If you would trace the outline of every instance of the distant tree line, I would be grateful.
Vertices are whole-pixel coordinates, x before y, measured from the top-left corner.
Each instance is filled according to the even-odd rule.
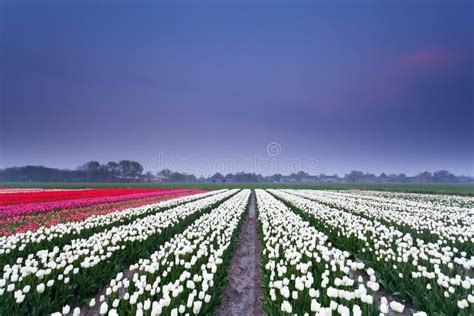
[[[382,173],[378,176],[371,173],[366,173],[359,171],[352,171],[344,176],[319,174],[320,175],[311,175],[305,172],[301,171],[287,175],[276,174],[268,176],[264,176],[253,173],[245,173],[241,172],[236,174],[230,174],[224,175],[217,173],[206,179],[209,182],[231,182],[235,183],[254,182],[291,183],[474,183],[474,178],[469,176],[457,176],[445,170],[441,170],[433,173],[426,171],[414,176],[408,176],[404,174],[390,174]]]
[[[7,181],[18,182],[116,182],[123,182],[142,181],[143,166],[139,163],[135,161],[126,160],[122,160],[117,163],[113,161],[103,165],[96,161],[90,161],[74,170],[50,168],[42,166],[35,166],[13,167],[0,170],[0,181],[9,182]]]
[[[382,173],[378,176],[370,173],[365,173],[358,171],[353,171],[350,173],[345,175],[343,179],[349,183],[419,183],[465,183],[472,182],[474,178],[467,176],[457,176],[445,170],[441,170],[433,173],[427,171],[420,173],[416,176],[410,177],[402,173],[400,174],[390,174]]]
[[[264,177],[260,174],[240,172],[234,174],[230,173],[225,175],[217,173],[209,177],[202,177],[198,178],[192,174],[182,173],[164,169],[156,173],[149,172],[143,173],[144,169],[139,162],[128,160],[122,160],[118,162],[111,161],[104,165],[92,160],[74,170],[50,168],[42,166],[29,166],[0,169],[0,182],[7,182],[158,182],[181,183],[188,182],[239,183],[256,183],[260,182],[271,183],[474,183],[474,178],[469,176],[457,176],[445,170],[437,171],[433,173],[426,171],[414,176],[408,176],[404,174],[390,174],[382,173],[378,175],[356,171],[352,171],[344,176],[319,174],[320,175],[311,175],[302,171],[288,175],[276,174]]]

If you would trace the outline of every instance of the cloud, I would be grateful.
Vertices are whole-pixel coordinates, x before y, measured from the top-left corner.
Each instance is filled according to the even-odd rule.
[[[460,62],[467,57],[466,55],[456,51],[442,49],[430,48],[424,48],[402,54],[399,58],[398,66],[405,68],[414,68],[418,71],[429,70],[442,70],[448,67],[455,65]]]
[[[313,104],[317,109],[330,112],[337,112],[355,110],[373,107],[393,107],[405,105],[422,100],[427,100],[430,95],[442,96],[444,100],[453,94],[448,89],[452,89],[452,85],[446,86],[440,91],[433,92],[429,90],[437,89],[446,82],[456,82],[458,86],[466,86],[469,80],[474,83],[473,64],[472,54],[452,50],[435,48],[422,48],[400,54],[393,58],[386,61],[385,66],[371,72],[347,75],[353,79],[347,80],[337,88],[309,98],[309,102]],[[473,93],[468,91],[460,91],[456,88],[456,93]]]

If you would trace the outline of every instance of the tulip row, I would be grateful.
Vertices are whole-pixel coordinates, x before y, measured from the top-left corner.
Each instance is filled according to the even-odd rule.
[[[211,315],[219,303],[219,297],[228,266],[233,245],[237,236],[239,226],[241,222],[249,200],[250,190],[243,190],[210,212],[199,218],[182,233],[176,235],[163,245],[147,259],[141,259],[130,266],[126,273],[120,272],[111,280],[109,285],[98,299],[96,297],[89,300],[89,305],[88,309],[77,307],[73,309],[73,313],[90,313],[95,310],[100,314],[117,315],[157,315],[200,314]],[[71,307],[67,304],[57,314],[71,311]]]
[[[456,248],[445,245],[441,242],[429,242],[417,238],[406,232],[402,232],[396,228],[374,218],[368,218],[299,196],[300,193],[294,191],[268,190],[275,196],[285,202],[287,206],[307,220],[315,227],[326,234],[331,242],[337,247],[348,250],[354,257],[358,258],[371,267],[380,275],[380,283],[389,291],[398,293],[401,297],[414,305],[416,309],[424,310],[430,314],[443,313],[449,315],[468,315],[474,312],[474,292],[474,279],[472,273],[474,266],[474,257],[469,257],[466,253]]]
[[[97,197],[113,196],[142,193],[148,193],[152,192],[168,194],[174,191],[179,191],[181,190],[167,189],[147,189],[135,188],[131,189],[127,188],[118,188],[114,189],[98,189],[54,190],[35,192],[14,192],[2,193],[0,201],[0,206],[36,203],[40,203],[56,201],[77,199]]]
[[[256,190],[259,217],[259,231],[263,244],[263,277],[265,290],[264,307],[269,315],[292,314],[307,315],[316,313],[320,315],[329,315],[336,312],[341,315],[377,315],[381,312],[386,313],[390,311],[398,313],[403,312],[406,306],[390,297],[383,296],[380,292],[380,286],[373,269],[367,268],[362,262],[352,259],[349,252],[340,250],[332,245],[328,240],[328,236],[309,224],[273,196],[262,190]],[[422,311],[416,315],[426,315]]]
[[[176,190],[179,192],[172,192],[155,196],[143,198],[106,203],[101,203],[92,205],[56,210],[50,212],[25,214],[21,216],[12,216],[0,219],[0,236],[8,236],[17,233],[25,233],[29,231],[33,232],[44,226],[48,227],[71,221],[80,221],[95,215],[104,215],[129,208],[134,208],[151,204],[155,204],[164,201],[178,198],[183,196],[195,194],[204,192],[201,190]]]
[[[338,193],[349,194],[355,194],[360,197],[363,197],[373,199],[378,199],[383,198],[390,201],[392,199],[402,199],[408,202],[419,202],[423,204],[430,203],[436,206],[446,206],[451,207],[453,206],[467,208],[474,208],[474,197],[470,196],[450,195],[445,195],[423,194],[393,192],[379,191],[338,191]]]
[[[239,190],[229,190],[217,194],[140,218],[124,225],[116,225],[86,238],[73,239],[61,248],[55,247],[51,250],[43,250],[28,254],[25,258],[21,257],[12,265],[5,265],[0,280],[0,314],[26,314],[35,315],[53,312],[66,304],[77,304],[90,295],[95,293],[117,273],[138,258],[149,256],[163,243],[177,233],[181,232],[196,219],[212,210],[235,194]]]
[[[332,196],[350,198],[360,200],[364,200],[372,202],[379,202],[379,205],[384,205],[394,207],[408,212],[433,211],[443,220],[443,215],[454,214],[458,213],[462,214],[467,213],[472,213],[474,206],[474,197],[454,196],[433,195],[427,196],[423,195],[413,198],[411,194],[403,193],[405,194],[384,192],[384,195],[378,195],[381,193],[371,191],[367,192],[359,191],[325,191],[326,194]]]
[[[159,195],[164,195],[172,192],[166,191],[151,192],[147,191],[146,192],[136,193],[132,193],[121,195],[114,195],[94,197],[89,197],[77,199],[65,200],[60,200],[47,202],[10,205],[0,207],[0,218],[22,215],[33,213],[42,213],[60,209],[65,209],[69,208],[87,206],[102,203],[111,203],[121,201],[151,197]],[[171,190],[176,193],[183,190]]]
[[[423,203],[409,203],[405,200],[394,198],[390,200],[383,198],[372,199],[362,198],[356,193],[349,194],[310,190],[292,190],[287,192],[295,194],[335,208],[351,212],[357,215],[376,220],[395,227],[404,233],[408,233],[429,242],[439,242],[444,245],[454,246],[460,250],[465,252],[469,255],[473,254],[474,250],[474,209],[468,209],[456,207],[446,207],[448,206],[437,207],[431,203],[421,204]]]
[[[50,250],[54,247],[61,247],[78,238],[87,238],[95,234],[108,229],[131,223],[148,216],[188,202],[211,196],[215,196],[225,191],[213,191],[200,194],[185,196],[181,198],[161,202],[136,208],[129,208],[122,211],[107,214],[100,216],[93,216],[89,217],[83,221],[62,223],[51,227],[43,227],[34,232],[21,233],[8,236],[0,237],[0,269],[4,267],[6,264],[13,263],[20,257],[42,250]]]

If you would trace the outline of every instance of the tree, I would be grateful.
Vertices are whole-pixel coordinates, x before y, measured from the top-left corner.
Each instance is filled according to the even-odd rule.
[[[290,176],[291,177],[297,180],[298,181],[299,181],[304,178],[309,177],[309,174],[303,171],[299,171],[296,173],[291,173]]]
[[[351,182],[358,182],[364,177],[364,173],[360,171],[353,170],[350,174],[346,174],[344,178],[345,178],[346,181]]]
[[[408,181],[407,177],[404,173],[400,173],[402,174],[399,174],[399,181],[402,183],[404,183]]]
[[[111,175],[120,175],[120,166],[117,162],[111,161],[107,163],[106,168],[106,169],[110,176]]]
[[[225,178],[221,173],[218,172],[216,173],[208,179],[211,180],[213,182],[222,182],[226,179]]]
[[[282,175],[280,174],[275,174],[271,176],[270,179],[271,182],[280,182],[282,177]]]
[[[172,173],[170,169],[165,169],[161,170],[158,174],[160,176],[167,177],[169,178],[171,174]]]
[[[419,182],[431,182],[432,180],[432,176],[431,172],[426,171],[421,173],[417,176]]]
[[[78,168],[81,170],[83,170],[87,172],[92,173],[98,171],[100,167],[100,163],[96,161],[90,161]]]
[[[79,170],[81,170],[85,172],[87,181],[95,181],[99,179],[100,177],[101,166],[99,162],[95,161],[90,161],[79,167]]]
[[[455,175],[451,174],[449,171],[443,170],[439,170],[441,171],[434,172],[433,176],[433,180],[434,182],[445,183],[455,182]]]
[[[299,171],[297,174],[298,177],[301,178],[308,177],[309,175],[309,174],[303,171]]]
[[[170,174],[169,181],[172,182],[184,182],[186,179],[186,175],[178,172],[173,172]]]
[[[121,171],[121,174],[126,177],[138,177],[144,171],[143,167],[140,163],[133,161],[127,160],[123,160],[119,162],[119,166]]]
[[[195,176],[191,174],[182,173],[178,172],[173,172],[168,169],[164,169],[158,174],[161,176],[166,178],[166,182],[171,182],[175,183],[184,182],[194,182],[197,180]]]
[[[386,173],[384,173],[384,172],[380,174],[378,178],[379,181],[383,183],[388,182],[389,178]]]

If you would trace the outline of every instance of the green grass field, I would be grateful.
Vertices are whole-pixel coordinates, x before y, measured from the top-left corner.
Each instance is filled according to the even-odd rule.
[[[205,189],[240,188],[283,188],[306,189],[339,190],[355,189],[366,190],[374,190],[398,192],[424,193],[437,194],[452,194],[474,196],[474,184],[291,184],[269,183],[35,183],[9,182],[7,183],[0,183],[0,187],[24,187],[47,188],[67,188],[71,189],[86,188],[121,188],[125,187],[130,188],[182,188]]]

